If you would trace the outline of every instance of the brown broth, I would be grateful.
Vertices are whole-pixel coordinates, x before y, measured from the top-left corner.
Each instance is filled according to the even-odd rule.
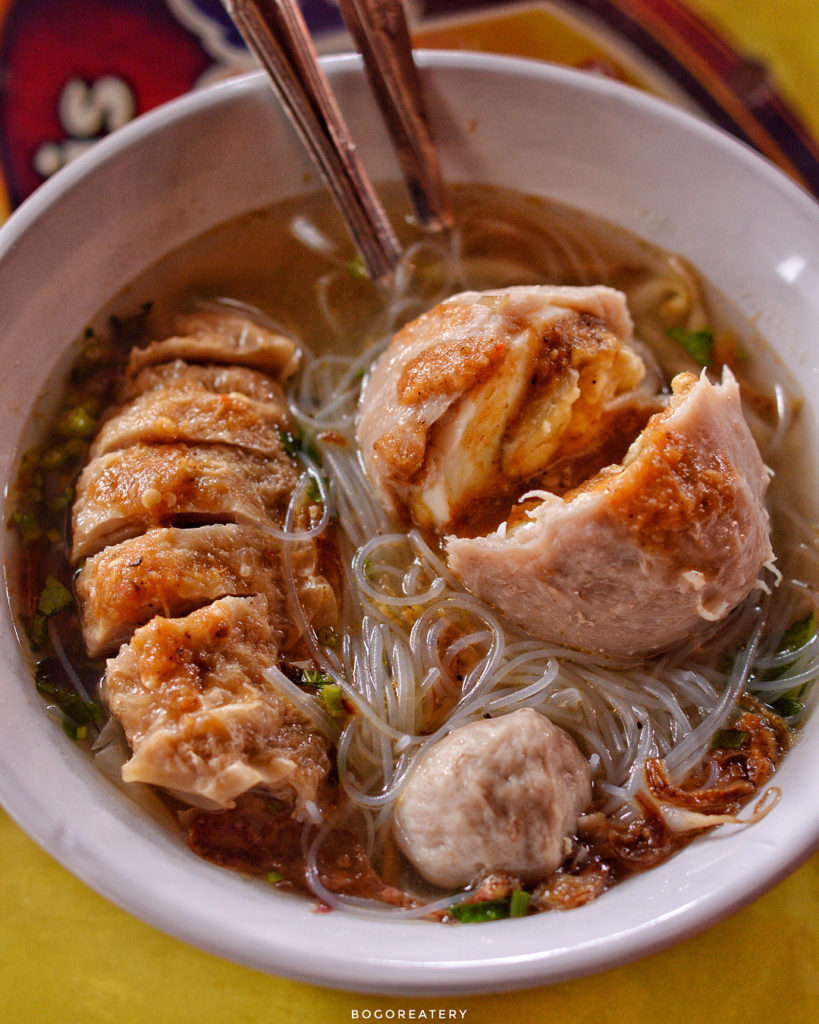
[[[713,368],[728,363],[740,378],[752,425],[762,446],[776,428],[775,380],[794,390],[774,356],[763,344],[752,327],[680,260],[622,230],[555,203],[490,188],[472,186],[453,188],[458,259],[442,256],[440,240],[420,236],[406,212],[399,189],[386,189],[387,206],[406,246],[415,246],[410,261],[414,304],[393,319],[393,327],[452,292],[520,284],[608,284],[626,292],[635,320],[637,337],[645,341],[653,355],[659,380],[666,385],[676,371],[699,368],[667,332],[669,328],[708,327],[715,339]],[[383,296],[362,274],[337,213],[324,193],[294,199],[251,213],[209,231],[152,266],[101,310],[81,347],[98,349],[91,364],[81,355],[65,393],[64,410],[88,400],[96,417],[103,413],[126,352],[134,342],[167,336],[174,313],[194,302],[224,298],[256,308],[316,353],[359,354],[384,331]],[[56,688],[73,689],[74,683],[56,656],[46,633],[36,634],[38,602],[48,576],[56,578],[70,592],[72,575],[66,556],[69,525],[64,496],[84,461],[89,435],[81,435],[60,465],[41,473],[41,495],[31,505],[32,514],[40,517],[40,536],[25,545],[18,610],[32,631],[41,680]],[[103,663],[85,657],[76,615],[68,609],[54,616],[86,692],[95,698]],[[67,448],[60,413],[40,444],[43,451]],[[18,510],[26,507],[25,493],[33,486],[31,475],[22,477],[15,496]],[[799,425],[789,434],[787,451],[799,455]]]

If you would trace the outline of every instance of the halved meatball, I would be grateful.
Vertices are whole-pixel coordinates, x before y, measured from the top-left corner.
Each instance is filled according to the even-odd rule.
[[[632,324],[623,294],[608,287],[573,287],[523,286],[487,292],[468,292],[451,297],[398,331],[365,383],[356,434],[371,482],[385,507],[439,533],[463,525],[464,518],[475,517],[475,507],[505,496],[514,501],[527,480],[555,467],[554,486],[571,486],[578,477],[622,454],[636,431],[659,406],[638,388],[645,375],[644,363],[632,346]]]
[[[583,485],[561,497],[541,491],[515,509],[502,528],[488,535],[472,538],[449,536],[444,544],[451,569],[472,592],[503,611],[510,620],[539,637],[602,654],[627,657],[644,655],[667,649],[723,618],[749,594],[764,564],[772,558],[768,516],[763,500],[769,477],[743,415],[736,380],[727,368],[719,385],[685,372],[672,381],[673,395],[666,410],[652,417],[621,463],[603,469]]]

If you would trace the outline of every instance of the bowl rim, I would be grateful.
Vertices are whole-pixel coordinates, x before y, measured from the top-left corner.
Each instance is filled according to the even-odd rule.
[[[428,929],[453,932],[425,922],[375,922],[332,914],[308,916],[306,900],[291,911],[283,898],[282,916],[307,926],[308,936],[287,932],[271,939],[263,918],[250,915],[245,929],[221,928],[206,902],[193,908],[180,887],[191,857],[182,847],[176,864],[170,854],[167,876],[159,887],[150,868],[112,863],[108,842],[135,826],[128,816],[103,822],[97,835],[78,835],[69,807],[54,809],[40,783],[26,781],[21,763],[0,744],[0,799],[12,818],[67,869],[126,911],[197,947],[269,972],[317,984],[358,991],[432,995],[485,992],[543,984],[599,971],[660,950],[711,925],[757,897],[804,861],[819,844],[819,815],[783,850],[766,829],[750,839],[745,865],[721,872],[719,886],[712,882],[683,895],[664,890],[648,900],[652,915],[630,920],[627,913],[616,931],[584,931],[594,913],[581,907],[565,925],[566,942],[542,949],[537,938],[539,918],[493,923],[491,933],[460,932],[449,953]],[[668,102],[619,83],[543,62],[511,57],[444,51],[422,51],[417,55],[420,68],[457,72],[464,68],[548,81],[660,117],[749,166],[789,203],[796,204],[812,222],[819,240],[819,206],[803,189],[744,143]],[[185,95],[145,114],[106,138],[43,184],[0,228],[0,259],[87,174],[158,131],[167,130],[205,108],[267,88],[262,72],[251,72]],[[211,882],[241,902],[254,883],[227,877],[224,870],[200,863],[194,873],[206,892]],[[322,58],[329,74],[360,73],[361,62],[355,54]],[[627,880],[608,893],[612,907],[624,908],[634,887]],[[724,831],[710,835],[713,863],[725,865]],[[674,860],[695,880],[698,868],[683,850]],[[139,837],[150,844],[150,833]]]

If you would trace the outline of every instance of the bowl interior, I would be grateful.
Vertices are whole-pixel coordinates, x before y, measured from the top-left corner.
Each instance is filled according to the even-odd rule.
[[[690,934],[760,893],[803,859],[819,839],[819,809],[810,788],[819,730],[815,715],[778,774],[782,801],[762,822],[742,832],[726,826],[689,846],[664,865],[614,888],[598,901],[575,911],[471,929],[313,913],[307,904],[193,858],[176,834],[104,780],[44,713],[6,607],[0,625],[4,680],[0,693],[0,801],[24,829],[78,876],[119,905],[187,941],[264,970],[339,987],[371,991],[433,993],[491,990],[568,978],[639,956]],[[758,326],[805,393],[810,443],[816,445],[819,396],[815,325],[819,320],[819,212],[811,200],[773,168],[731,139],[663,103],[613,83],[542,64],[472,55],[437,53],[420,57],[446,176],[450,181],[501,185],[580,207],[688,259]],[[162,255],[224,220],[317,186],[316,177],[262,77],[253,74],[181,99],[124,128],[44,185],[0,232],[0,293],[4,310],[2,348],[5,371],[0,388],[0,475],[8,482],[42,389],[67,361],[70,343],[113,295]],[[365,163],[376,181],[399,177],[356,59],[338,57],[326,63],[334,88],[356,131]],[[3,557],[9,587],[13,586],[12,547],[7,536]]]

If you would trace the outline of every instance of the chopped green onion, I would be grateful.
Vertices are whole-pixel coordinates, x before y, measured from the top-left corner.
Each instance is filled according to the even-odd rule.
[[[507,918],[510,914],[510,902],[505,899],[498,899],[471,903],[465,902],[451,905],[448,909],[450,914],[462,923],[482,923]]]
[[[791,718],[801,713],[804,709],[804,704],[800,701],[792,697],[785,695],[775,700],[771,706],[776,713],[784,719]]]
[[[72,503],[74,494],[73,490],[73,486],[69,486],[66,490],[52,499],[49,503],[49,507],[50,511],[57,512],[61,511],[66,508]]]
[[[46,579],[38,600],[37,611],[44,616],[49,616],[69,608],[73,603],[72,593],[53,575],[49,575]]]
[[[75,741],[82,741],[87,739],[88,731],[86,725],[79,725],[67,719],[62,722],[63,733],[71,739]]]
[[[42,536],[42,528],[35,515],[29,511],[18,509],[12,514],[12,521],[17,528],[24,543],[32,543],[37,540]]]
[[[807,615],[793,623],[784,632],[778,649],[779,653],[796,652],[806,645],[815,634],[819,625],[819,617],[815,611],[811,611]]]
[[[266,873],[266,880],[271,884],[276,884],[284,880],[284,875],[278,871],[274,870]]]
[[[315,479],[311,478],[306,490],[306,494],[309,500],[314,503],[320,503],[322,500],[322,491]]]
[[[306,685],[318,688],[334,683],[333,677],[319,670],[311,669],[302,669],[303,685]]]
[[[363,280],[369,279],[369,275],[366,268],[364,261],[360,255],[356,255],[346,262],[345,266],[350,276],[356,279]]]
[[[748,736],[747,732],[741,730],[731,729],[722,729],[714,733],[712,737],[710,747],[712,750],[717,749],[737,749],[741,748]]]
[[[687,331],[679,326],[668,328],[666,333],[672,340],[676,341],[697,364],[704,367],[709,365],[713,356],[714,340],[713,330],[706,328]]]
[[[515,889],[511,895],[510,900],[510,916],[515,917],[525,917],[528,911],[529,899],[529,893],[521,889]]]
[[[59,424],[59,429],[61,433],[70,438],[88,438],[96,432],[97,426],[96,418],[84,406],[79,406],[65,413]]]
[[[329,714],[333,717],[341,717],[345,712],[342,691],[340,684],[336,683],[329,683],[321,686],[320,695]]]

